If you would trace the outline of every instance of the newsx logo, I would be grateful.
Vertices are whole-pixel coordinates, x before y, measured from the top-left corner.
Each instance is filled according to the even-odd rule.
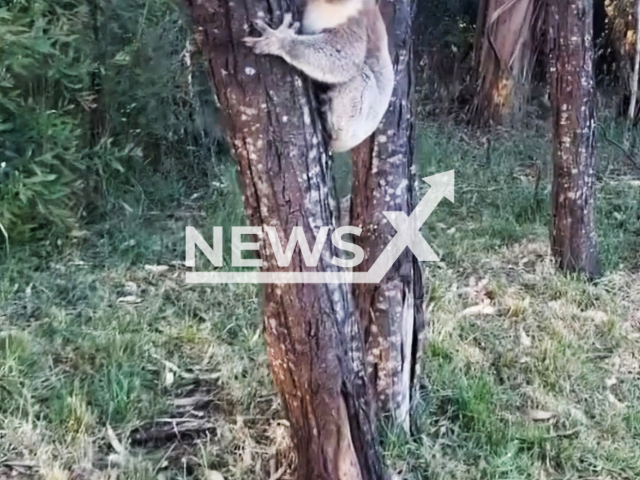
[[[454,170],[423,178],[430,188],[409,217],[403,212],[383,212],[386,218],[396,230],[396,234],[367,272],[340,271],[278,272],[261,271],[233,272],[226,271],[186,272],[186,282],[190,284],[256,283],[264,284],[269,283],[379,283],[405,249],[409,248],[419,261],[439,262],[439,258],[421,234],[419,230],[444,197],[454,203]],[[285,248],[281,244],[276,228],[271,226],[258,227],[232,227],[232,266],[243,268],[260,268],[264,265],[261,259],[242,259],[242,251],[259,251],[260,242],[243,242],[241,236],[251,234],[266,237],[269,241],[278,266],[284,268],[290,265],[297,246],[307,267],[317,267],[331,227],[320,227],[313,248],[308,244],[302,227],[294,227]],[[202,235],[193,227],[187,226],[185,234],[186,266],[195,268],[196,245],[214,267],[223,267],[223,227],[213,227],[213,247],[209,245]],[[362,229],[352,226],[345,226],[335,229],[331,236],[331,242],[338,249],[352,253],[352,259],[333,257],[330,262],[338,268],[351,269],[361,264],[365,256],[362,247],[342,239],[346,234],[360,235]]]

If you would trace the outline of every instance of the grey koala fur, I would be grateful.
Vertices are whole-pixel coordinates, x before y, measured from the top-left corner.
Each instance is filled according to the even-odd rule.
[[[386,28],[379,10],[374,0],[307,0],[302,25],[302,34],[297,34],[298,24],[292,24],[291,14],[285,14],[282,26],[273,30],[260,20],[254,22],[263,36],[245,38],[244,42],[258,54],[279,56],[312,79],[328,86],[326,112],[326,119],[332,140],[331,147],[334,152],[348,151],[363,141],[375,131],[388,107],[391,98],[394,82],[394,72],[389,52]]]

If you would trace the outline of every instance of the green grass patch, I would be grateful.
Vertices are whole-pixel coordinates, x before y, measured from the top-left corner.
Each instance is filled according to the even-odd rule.
[[[293,466],[291,439],[269,376],[261,329],[259,288],[249,285],[196,287],[183,284],[184,226],[194,224],[203,235],[215,225],[230,226],[244,222],[233,166],[222,164],[190,184],[174,173],[148,179],[136,188],[111,191],[109,216],[94,224],[74,244],[45,243],[15,247],[0,266],[0,458],[24,462],[29,475],[62,480],[83,471],[87,475],[118,475],[122,479],[199,478],[214,469],[230,480],[270,478],[271,464]],[[630,479],[640,478],[640,278],[638,274],[638,186],[614,168],[614,151],[603,149],[605,163],[598,175],[598,232],[605,276],[594,284],[556,272],[548,250],[549,151],[546,133],[497,135],[490,144],[454,128],[425,125],[420,133],[417,160],[421,176],[456,169],[456,203],[442,202],[425,226],[425,233],[444,262],[430,266],[429,341],[422,359],[421,391],[411,436],[396,430],[382,430],[388,468],[407,480]],[[167,266],[161,273],[147,266]],[[179,439],[169,431],[183,429]]]

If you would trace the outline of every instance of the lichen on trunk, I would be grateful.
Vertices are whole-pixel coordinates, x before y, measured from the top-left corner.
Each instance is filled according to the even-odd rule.
[[[593,2],[581,0],[551,0],[548,11],[551,96],[553,111],[553,159],[554,173],[552,193],[553,220],[551,234],[551,245],[553,254],[560,269],[585,273],[591,278],[599,274],[594,214],[596,153],[595,140],[594,78],[593,65],[594,52],[592,40],[593,24]]]

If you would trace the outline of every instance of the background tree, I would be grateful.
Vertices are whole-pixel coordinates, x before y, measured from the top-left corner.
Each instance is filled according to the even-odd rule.
[[[479,7],[476,28],[476,38],[473,64],[477,79],[477,90],[473,108],[473,115],[477,124],[500,124],[514,122],[521,118],[529,97],[529,89],[533,67],[536,56],[536,47],[539,42],[544,2],[538,0],[482,0]]]
[[[608,68],[604,72],[609,85],[620,84],[625,94],[629,96],[631,89],[631,82],[633,73],[635,52],[635,31],[636,25],[635,16],[636,0],[624,0],[608,1],[596,0],[594,7],[596,11],[596,22],[605,24],[598,27],[603,29],[600,48],[602,52],[602,60],[606,62]],[[626,106],[628,108],[628,96]]]
[[[593,63],[594,54],[592,38],[593,26],[593,0],[554,0],[549,3],[548,13],[551,92],[553,111],[553,177],[552,200],[553,221],[551,233],[551,247],[559,267],[564,270],[582,272],[593,278],[599,273],[594,214],[596,151],[595,144],[594,78]]]

